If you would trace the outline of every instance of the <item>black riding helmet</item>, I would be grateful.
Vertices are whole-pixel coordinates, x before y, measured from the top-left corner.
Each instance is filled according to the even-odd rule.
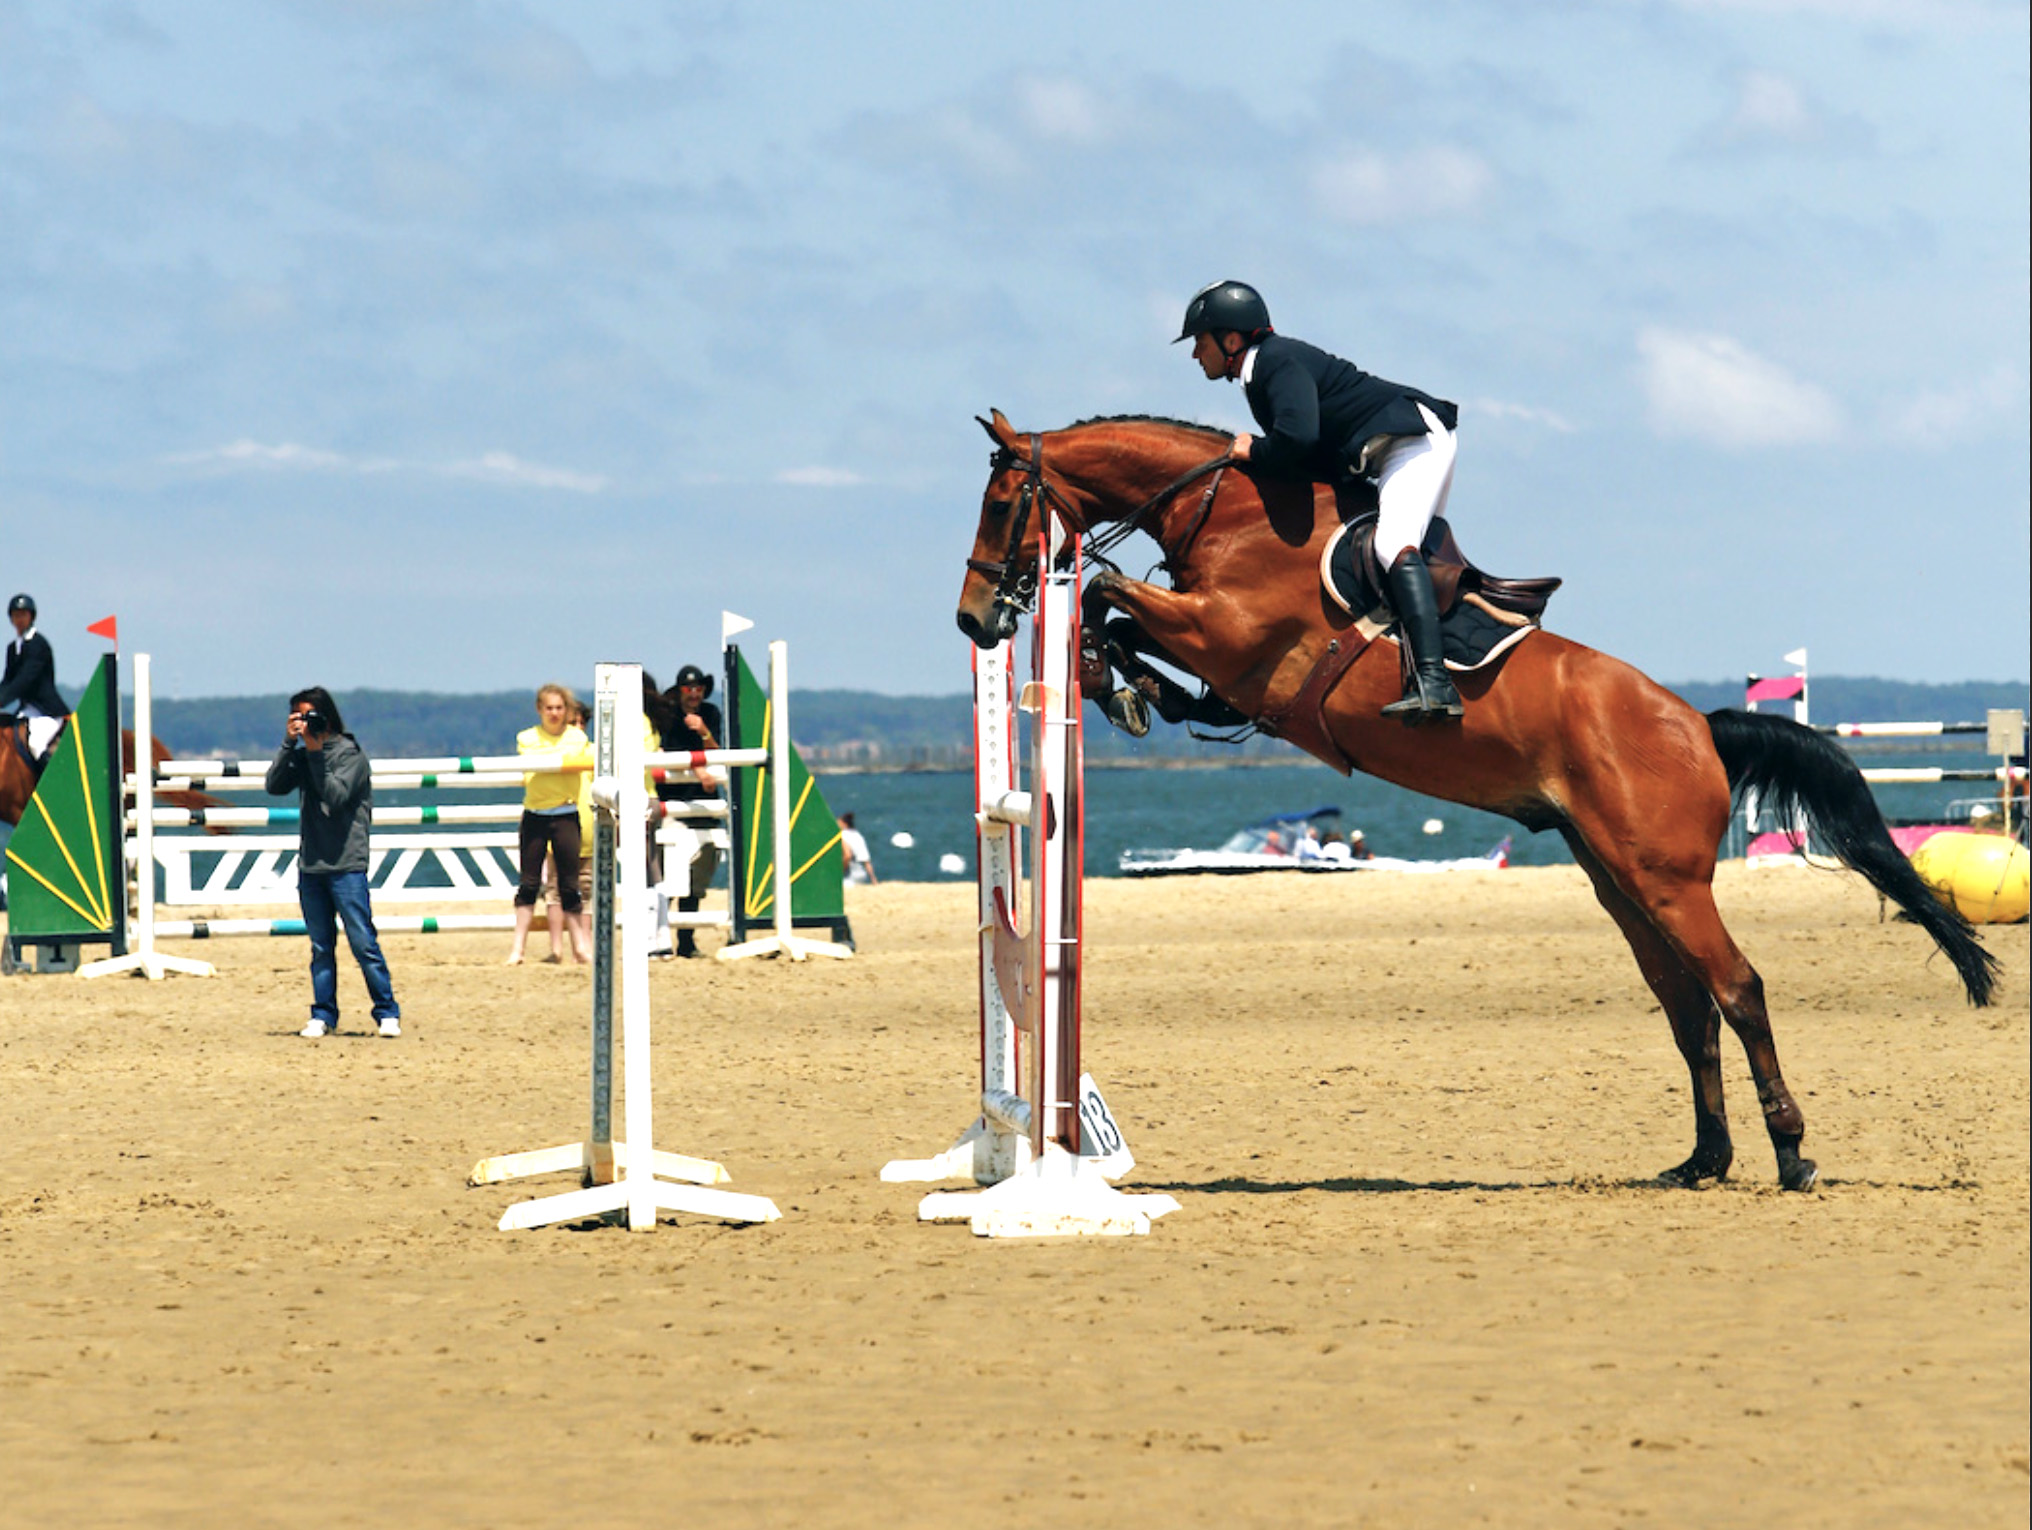
[[[710,696],[714,687],[714,679],[696,665],[687,664],[681,668],[674,679],[672,689],[676,690],[688,685],[697,685],[703,687],[705,695]]]
[[[18,593],[12,597],[7,606],[7,611],[10,616],[17,612],[25,611],[32,617],[37,615],[37,607],[32,597],[25,593]]]
[[[1241,281],[1222,280],[1204,287],[1189,302],[1180,334],[1174,344],[1206,332],[1235,331],[1249,337],[1273,329],[1267,307],[1257,289]]]

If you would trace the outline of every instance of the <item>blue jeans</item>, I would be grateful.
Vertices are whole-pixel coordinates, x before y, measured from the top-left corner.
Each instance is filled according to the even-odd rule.
[[[311,950],[312,1017],[335,1029],[338,1019],[336,945],[336,925],[342,919],[351,950],[362,972],[372,1004],[373,1019],[400,1018],[388,968],[380,948],[371,913],[368,881],[365,872],[311,873],[299,871],[300,906]]]

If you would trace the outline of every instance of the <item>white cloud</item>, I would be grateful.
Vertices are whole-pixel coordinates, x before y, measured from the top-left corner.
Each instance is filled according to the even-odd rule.
[[[435,469],[446,476],[516,487],[556,489],[585,494],[597,494],[607,487],[608,481],[604,476],[583,473],[527,462],[507,452],[488,452],[478,459],[454,462]]]
[[[264,469],[363,474],[405,473],[426,474],[492,483],[512,487],[551,489],[587,494],[600,493],[610,482],[603,476],[530,463],[505,452],[488,452],[478,458],[441,463],[405,462],[389,458],[359,457],[294,443],[266,444],[243,438],[221,447],[171,455],[163,460],[173,464],[229,470]]]
[[[554,31],[526,25],[517,30],[496,32],[472,43],[472,57],[490,83],[516,93],[554,93],[580,90],[593,82],[594,74],[582,49]]]
[[[1106,136],[1108,116],[1104,105],[1092,90],[1079,81],[1062,77],[1043,78],[1033,77],[1018,83],[1017,100],[1024,122],[1040,138],[1076,142],[1094,142]]]
[[[1471,400],[1464,408],[1472,415],[1514,420],[1564,434],[1574,433],[1577,427],[1563,416],[1554,411],[1533,406],[1513,403],[1487,398]]]
[[[1734,338],[1651,327],[1640,332],[1637,343],[1650,424],[1661,435],[1699,439],[1726,448],[1817,443],[1835,439],[1843,428],[1840,408],[1824,389],[1795,377],[1778,364],[1755,354]]]
[[[1783,76],[1765,71],[1752,70],[1745,73],[1739,82],[1737,103],[1729,127],[1741,136],[1770,136],[1793,140],[1814,137],[1818,131],[1818,116],[1809,106],[1797,85]]]
[[[1676,0],[1683,8],[1698,11],[1731,11],[1786,15],[1809,15],[1855,26],[1890,27],[1905,31],[2012,20],[2014,9],[2023,10],[2018,0]]]
[[[1831,112],[1793,77],[1764,69],[1747,69],[1735,74],[1732,83],[1733,101],[1696,140],[1696,147],[1727,152],[1779,149],[1869,153],[1876,145],[1878,133],[1870,121],[1856,114]]]
[[[244,438],[221,447],[173,455],[165,460],[179,465],[266,466],[316,471],[343,471],[356,469],[356,463],[341,454],[291,443],[267,445]]]
[[[2016,364],[1999,362],[1981,377],[1955,387],[1925,391],[1910,399],[1902,399],[1883,410],[1887,427],[1898,431],[1899,439],[1918,449],[1955,445],[2012,430],[2022,434],[2025,425],[2028,390],[2026,372]]]
[[[1028,161],[1006,134],[980,121],[970,112],[958,106],[951,106],[935,112],[927,125],[927,141],[940,145],[970,173],[992,181],[1002,181],[1020,177],[1028,171]],[[914,142],[909,147],[914,150],[922,146]]]
[[[806,487],[829,488],[852,487],[866,482],[862,476],[850,470],[823,466],[810,466],[783,470],[775,475],[775,481],[782,484]]]
[[[1460,215],[1473,209],[1484,197],[1495,179],[1487,163],[1473,152],[1449,146],[1434,146],[1393,157],[1365,149],[1350,149],[1318,164],[1311,174],[1312,195],[1320,211],[1350,223],[1369,225],[1400,223]]]

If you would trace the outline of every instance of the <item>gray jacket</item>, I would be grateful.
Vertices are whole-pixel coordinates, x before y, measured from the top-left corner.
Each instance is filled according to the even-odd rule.
[[[295,744],[284,744],[267,770],[265,784],[268,794],[280,796],[295,790],[300,792],[300,871],[323,874],[369,870],[368,846],[372,815],[370,760],[350,734],[328,734],[321,750],[313,751]]]

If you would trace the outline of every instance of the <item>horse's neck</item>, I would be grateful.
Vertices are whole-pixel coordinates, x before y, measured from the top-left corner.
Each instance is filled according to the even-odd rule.
[[[1182,427],[1163,427],[1134,430],[1068,432],[1059,452],[1068,475],[1091,497],[1095,520],[1113,522],[1133,515],[1179,479],[1226,454],[1227,442],[1219,436]],[[1173,514],[1173,505],[1164,505],[1154,512],[1146,529],[1156,531],[1160,522]],[[1182,488],[1175,499],[1197,501],[1197,491]]]
[[[1192,479],[1146,515],[1141,526],[1171,558],[1181,559],[1180,568],[1240,558],[1261,578],[1271,566],[1316,562],[1324,539],[1339,523],[1331,487],[1289,484],[1270,494],[1241,468],[1231,466],[1214,475]],[[1090,510],[1096,520],[1117,521],[1132,515],[1187,476],[1226,455],[1230,441],[1218,434],[1179,427],[1147,427],[1085,442],[1085,454],[1065,453],[1067,471],[1091,499]]]

